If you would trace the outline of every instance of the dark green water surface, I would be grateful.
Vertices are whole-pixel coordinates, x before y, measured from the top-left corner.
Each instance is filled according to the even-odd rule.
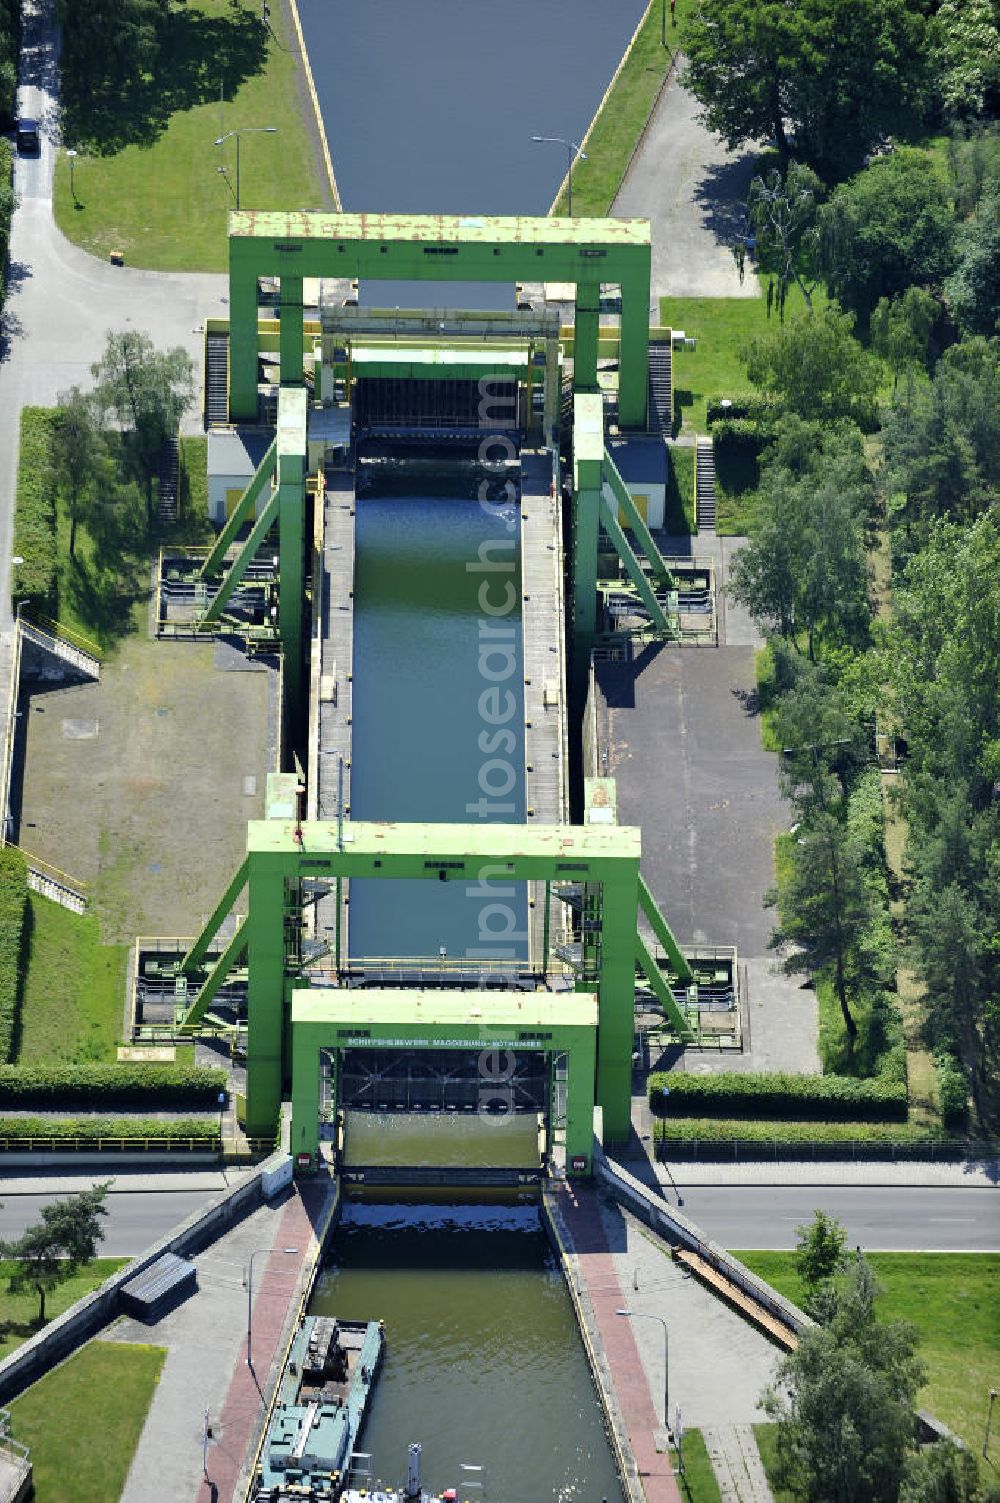
[[[462,1490],[461,1462],[481,1466],[486,1503],[620,1503],[621,1494],[567,1291],[535,1206],[357,1204],[348,1204],[312,1306],[313,1312],[352,1318],[381,1318],[386,1326],[387,1354],[360,1449],[373,1454],[375,1475],[388,1485],[405,1479],[407,1442],[423,1443],[423,1484],[434,1491],[456,1485],[460,1498],[480,1495]]]

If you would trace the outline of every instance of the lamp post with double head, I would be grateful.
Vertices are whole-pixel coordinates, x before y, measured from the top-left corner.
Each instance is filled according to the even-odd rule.
[[[276,133],[279,128],[269,126],[265,127],[244,127],[232,130],[216,138],[214,144],[217,148],[229,139],[235,137],[236,143],[236,171],[235,194],[237,211],[241,207],[240,184],[240,140],[242,134],[253,133]]]

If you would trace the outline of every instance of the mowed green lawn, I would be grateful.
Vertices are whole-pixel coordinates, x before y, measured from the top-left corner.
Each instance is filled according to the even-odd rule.
[[[282,36],[280,6],[271,6],[271,21],[287,51],[270,39],[251,48],[245,41],[247,16],[234,12],[228,0],[195,0],[171,13],[174,70],[190,87],[174,84],[178,107],[149,145],[129,145],[109,156],[80,155],[75,162],[76,207],[70,189],[69,162],[61,152],[56,171],[53,204],[58,225],[71,240],[102,258],[119,248],[130,265],[162,270],[225,271],[227,212],[234,207],[236,139],[215,148],[215,139],[238,128],[274,126],[277,133],[244,134],[241,143],[241,207],[245,209],[322,209],[330,204],[314,141],[307,128],[300,90],[297,45],[294,36]],[[227,28],[233,31],[241,72],[255,68],[234,91],[221,76],[225,65],[220,55]]]
[[[164,1348],[93,1341],[10,1404],[12,1436],[31,1447],[35,1503],[110,1503],[120,1497],[166,1356]]]
[[[686,432],[707,433],[707,402],[713,398],[741,395],[752,390],[740,351],[749,341],[780,326],[777,313],[773,309],[769,320],[766,299],[762,296],[755,298],[660,298],[660,324],[683,332],[698,341],[695,351],[674,351],[673,364],[675,428],[678,420]],[[805,311],[805,301],[797,289],[791,288],[785,305],[785,322]],[[811,298],[817,312],[827,301],[819,290]]]
[[[38,1297],[32,1291],[14,1295],[7,1291],[7,1278],[14,1265],[0,1261],[0,1360],[4,1359],[17,1347],[37,1332]],[[78,1300],[95,1289],[126,1263],[127,1259],[104,1258],[96,1260],[46,1296],[46,1323],[66,1310]]]
[[[885,1292],[880,1309],[884,1316],[909,1320],[919,1329],[921,1355],[930,1379],[918,1398],[920,1406],[930,1410],[978,1453],[982,1444],[989,1389],[1000,1385],[1000,1253],[871,1253],[870,1262]],[[801,1301],[802,1293],[791,1252],[752,1251],[735,1254],[792,1300]],[[1000,1462],[1000,1435],[991,1454]]]
[[[101,944],[97,915],[77,915],[32,892],[29,899],[29,962],[22,1002],[16,1061],[23,1064],[63,1064],[75,1061],[113,1062],[122,1031],[127,953],[126,946]]]

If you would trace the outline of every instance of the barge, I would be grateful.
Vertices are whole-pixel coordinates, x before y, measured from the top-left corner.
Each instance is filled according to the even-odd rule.
[[[365,1421],[371,1396],[384,1354],[384,1331],[381,1321],[358,1322],[306,1315],[293,1340],[265,1440],[254,1501],[260,1503],[338,1503],[347,1488],[353,1455]]]

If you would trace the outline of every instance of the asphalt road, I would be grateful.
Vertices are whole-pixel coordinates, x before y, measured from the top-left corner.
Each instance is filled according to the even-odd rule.
[[[846,1226],[850,1243],[869,1250],[1000,1251],[1000,1194],[991,1188],[926,1188],[918,1186],[680,1186],[683,1211],[719,1243],[735,1249],[790,1249],[796,1244],[796,1228],[819,1208],[837,1217]],[[675,1206],[677,1194],[668,1190],[666,1199]]]
[[[109,1214],[105,1222],[106,1236],[100,1250],[102,1256],[134,1256],[164,1236],[196,1211],[219,1197],[203,1192],[180,1191],[167,1193],[147,1192],[112,1194],[108,1199]],[[0,1185],[0,1198],[3,1202],[0,1212],[0,1240],[17,1238],[30,1223],[38,1220],[42,1206],[55,1197],[48,1195],[27,1194],[4,1198]]]
[[[792,1248],[796,1242],[796,1229],[819,1207],[836,1216],[846,1225],[850,1242],[871,1250],[1000,1251],[1000,1194],[991,1188],[926,1188],[918,1186],[681,1186],[682,1210],[716,1240],[729,1248]],[[129,1256],[137,1254],[216,1197],[210,1191],[119,1192],[110,1195],[104,1256]],[[13,1238],[40,1215],[40,1209],[53,1195],[25,1194],[4,1196],[0,1184],[0,1239]],[[676,1192],[667,1191],[668,1203],[677,1204]]]

